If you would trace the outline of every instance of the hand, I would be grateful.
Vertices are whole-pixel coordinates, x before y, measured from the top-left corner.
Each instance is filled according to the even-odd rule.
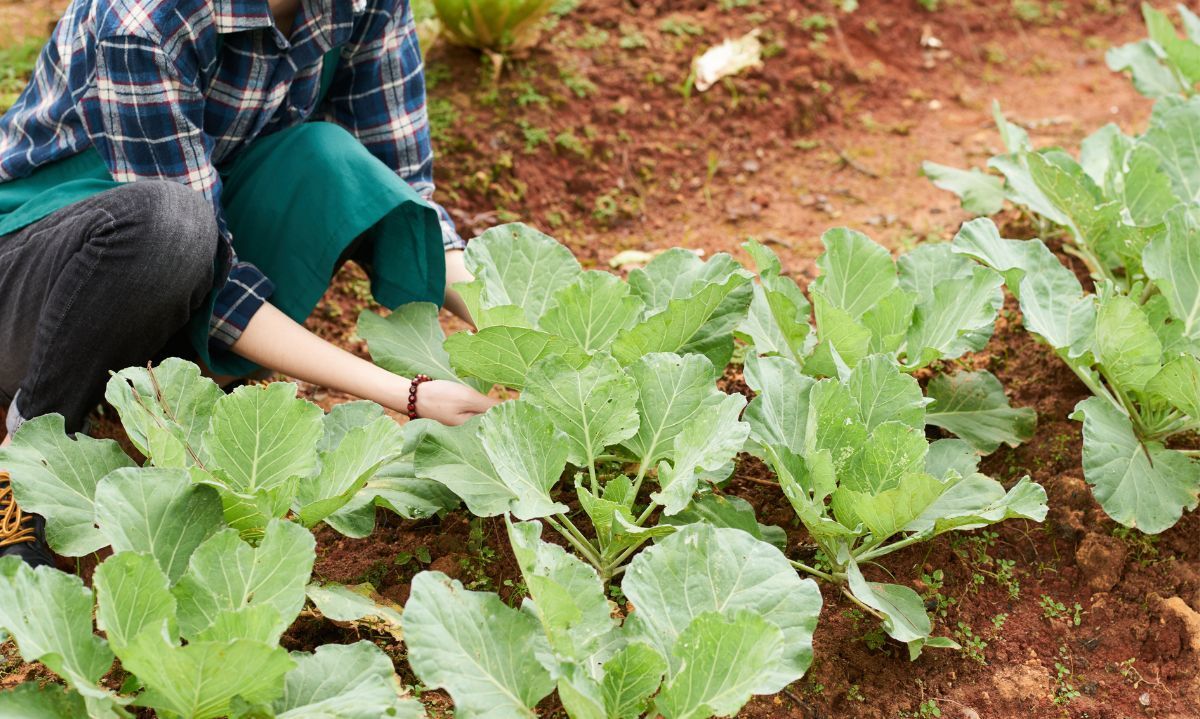
[[[465,385],[445,380],[432,380],[420,384],[417,395],[417,413],[419,417],[432,419],[449,426],[461,425],[474,416],[485,412],[499,401],[482,394]]]

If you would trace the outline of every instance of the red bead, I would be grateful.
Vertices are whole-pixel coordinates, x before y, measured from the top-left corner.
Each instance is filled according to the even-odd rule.
[[[409,412],[413,412],[416,410],[416,406],[414,402],[410,402],[408,405],[408,410]]]

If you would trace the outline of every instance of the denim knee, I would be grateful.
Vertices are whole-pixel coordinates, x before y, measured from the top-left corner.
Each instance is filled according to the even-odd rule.
[[[113,191],[110,209],[115,221],[107,239],[110,243],[123,245],[123,250],[128,253],[132,275],[152,278],[161,288],[175,288],[183,293],[211,285],[213,266],[220,237],[213,207],[203,194],[177,182],[157,180],[144,180],[127,184]]]

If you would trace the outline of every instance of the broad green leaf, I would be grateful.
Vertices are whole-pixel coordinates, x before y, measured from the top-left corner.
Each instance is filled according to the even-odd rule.
[[[847,383],[828,378],[815,383],[809,394],[809,409],[803,454],[811,458],[822,452],[826,452],[833,467],[840,471],[849,459],[867,444],[869,432],[862,418],[862,412]]]
[[[88,715],[83,696],[54,684],[43,686],[33,682],[25,682],[0,693],[0,716],[24,719],[75,719]]]
[[[846,569],[849,588],[857,599],[884,615],[883,627],[887,634],[898,641],[906,643],[927,638],[933,629],[920,596],[910,588],[899,585],[869,582],[863,576],[857,564],[851,559]]]
[[[508,534],[517,563],[529,592],[533,613],[541,622],[547,639],[558,660],[582,665],[596,655],[615,628],[611,607],[604,593],[604,588],[597,571],[560,547],[540,540],[541,524],[537,522],[508,523]],[[544,662],[548,671],[557,675],[557,663]]]
[[[194,464],[203,450],[201,437],[208,428],[216,403],[225,394],[213,381],[202,376],[198,365],[176,358],[168,358],[155,368],[133,367],[121,371],[110,379],[105,389],[105,399],[117,409],[130,440],[139,451],[157,463],[161,458],[150,440],[153,428],[178,441],[185,449],[187,463]]]
[[[436,379],[459,381],[451,368],[449,355],[443,347],[446,337],[438,319],[438,307],[431,303],[418,302],[400,306],[385,318],[367,310],[358,317],[357,334],[366,340],[373,362],[394,373],[407,377],[424,374]]]
[[[279,643],[281,636],[281,622],[278,610],[268,604],[257,604],[219,613],[212,624],[188,639],[188,643],[197,643],[214,642],[223,643],[241,640],[251,640],[272,646]],[[121,648],[117,648],[120,657]]]
[[[1174,317],[1163,294],[1156,294],[1141,306],[1147,320],[1158,337],[1163,347],[1165,361],[1183,354],[1191,354],[1195,356],[1200,356],[1200,340],[1193,340],[1183,336],[1183,324]]]
[[[679,674],[682,658],[672,652],[678,640],[695,618],[707,612],[718,612],[728,620],[741,611],[751,611],[783,631],[783,650],[763,667],[755,681],[755,693],[772,693],[800,677],[812,661],[811,638],[821,606],[820,592],[813,581],[800,579],[781,551],[737,529],[716,528],[701,523],[683,528],[633,557],[622,582],[623,591],[635,607],[636,635],[656,648],[669,661],[672,676]]]
[[[317,447],[319,452],[328,452],[339,446],[348,433],[354,429],[368,426],[381,417],[387,416],[383,407],[373,402],[360,400],[337,404],[323,417],[323,435]],[[404,436],[408,437],[412,430],[408,430]]]
[[[1166,299],[1172,313],[1183,325],[1183,334],[1190,339],[1200,339],[1200,218],[1195,211],[1180,207],[1166,215],[1167,231],[1146,246],[1143,253],[1145,272]]]
[[[506,326],[533,329],[534,324],[527,316],[523,308],[514,305],[482,306],[485,284],[482,279],[477,278],[469,282],[458,282],[452,286],[460,295],[476,328],[481,329],[496,326]]]
[[[1141,40],[1132,43],[1112,48],[1106,54],[1106,60],[1110,69],[1117,72],[1130,71],[1135,88],[1140,93],[1151,98],[1156,98],[1186,94],[1190,88],[1163,63],[1150,41]]]
[[[1147,383],[1146,391],[1164,399],[1193,419],[1200,418],[1200,360],[1193,356],[1185,354],[1169,362]]]
[[[833,464],[828,452],[815,454],[812,460],[792,454],[782,448],[767,448],[768,460],[775,471],[785,496],[808,531],[815,537],[831,541],[852,540],[864,532],[860,527],[848,528],[826,515],[825,498],[838,488]]]
[[[897,286],[896,267],[889,252],[863,234],[846,228],[836,228],[825,232],[822,239],[826,251],[816,260],[822,274],[809,288],[818,290],[831,305],[845,312],[853,319],[858,319]]]
[[[285,677],[282,697],[274,702],[273,709],[278,719],[377,719],[381,717],[397,717],[407,719],[418,719],[424,714],[421,705],[414,700],[400,696],[391,659],[379,648],[367,641],[360,641],[353,644],[320,646],[312,653],[295,652],[290,655],[296,666]]]
[[[1179,38],[1175,27],[1167,15],[1155,9],[1147,3],[1143,3],[1142,10],[1150,37],[1165,53],[1167,62],[1194,87],[1200,80],[1200,46],[1190,40]]]
[[[1180,3],[1175,6],[1180,15],[1187,37],[1194,43],[1200,44],[1200,18],[1184,4]]]
[[[604,664],[601,687],[607,719],[641,719],[648,703],[649,698],[658,688],[667,669],[666,660],[648,645],[643,643],[628,644]]]
[[[299,508],[298,517],[302,524],[312,527],[346,504],[380,468],[403,453],[405,441],[403,430],[392,418],[383,416],[364,426],[354,428],[347,432],[335,448],[320,453],[320,469],[315,477],[302,479],[298,485],[296,504]]]
[[[1158,115],[1157,120],[1145,134],[1142,143],[1154,153],[1158,160],[1159,166],[1169,179],[1176,195],[1184,202],[1194,202],[1200,199],[1200,144],[1197,140],[1195,132],[1200,123],[1200,96],[1170,108]]]
[[[579,365],[586,361],[587,355],[562,338],[536,330],[509,326],[494,326],[472,333],[462,332],[452,335],[446,340],[445,347],[450,354],[452,367],[463,376],[479,378],[489,384],[498,384],[517,389],[524,389],[529,369],[540,360],[549,356],[565,356],[572,364]]]
[[[781,629],[754,612],[740,611],[728,616],[714,611],[697,616],[680,635],[673,650],[682,669],[670,676],[655,700],[655,710],[666,719],[706,719],[713,715],[732,716],[756,693],[769,693],[761,690],[761,676],[776,664],[783,647],[784,635]]]
[[[215,534],[198,547],[193,554],[187,571],[172,590],[177,600],[180,631],[184,638],[190,638],[216,621],[220,613],[262,604],[269,605],[278,611],[280,618],[279,633],[287,628],[303,606],[306,586],[315,558],[315,540],[308,530],[289,522],[274,519],[266,528],[265,534],[258,547],[252,547],[240,539],[236,530],[225,530]]]
[[[922,173],[932,181],[938,188],[954,193],[960,197],[965,210],[976,215],[986,216],[996,214],[1002,209],[1005,196],[1003,182],[1000,178],[982,172],[977,169],[963,170],[927,161],[922,164]]]
[[[588,671],[576,664],[560,665],[559,676],[556,687],[558,698],[567,716],[571,719],[607,719],[604,698],[599,684]]]
[[[401,629],[402,618],[400,609],[376,594],[374,586],[369,583],[349,586],[335,583],[318,584],[312,583],[306,587],[306,594],[321,614],[332,621],[350,623],[390,634],[399,642],[403,637]]]
[[[704,522],[713,526],[739,529],[762,541],[768,542],[782,551],[786,549],[787,539],[785,531],[781,527],[765,525],[758,523],[753,507],[745,500],[733,495],[704,494],[696,498],[680,513],[663,518],[662,522],[680,527],[699,522]]]
[[[22,423],[8,448],[0,449],[0,465],[10,472],[14,496],[23,510],[46,517],[46,538],[53,551],[66,556],[84,556],[110,543],[94,525],[96,488],[101,479],[114,470],[134,465],[113,440],[97,440],[79,434],[73,439],[65,435],[63,416],[51,413]]]
[[[726,395],[709,409],[690,418],[674,439],[673,462],[669,465],[665,462],[659,463],[658,480],[661,490],[650,495],[654,501],[664,505],[664,513],[670,515],[678,513],[686,507],[698,487],[698,482],[704,473],[716,472],[729,464],[742,448],[750,433],[750,426],[739,419],[746,403],[744,397],[736,395]]]
[[[322,421],[323,413],[318,406],[296,397],[297,388],[295,384],[276,382],[263,387],[246,385],[218,400],[210,429],[203,438],[209,456],[220,471],[219,475],[234,492],[249,494],[282,486],[290,480],[307,476],[315,470],[317,465],[316,447],[323,434]]]
[[[142,552],[150,554],[172,583],[182,576],[195,549],[222,526],[222,506],[217,491],[211,487],[192,483],[186,471],[150,468],[123,468],[110,473],[97,485],[95,500],[95,521],[115,553]]]
[[[138,697],[139,704],[193,719],[213,719],[230,714],[230,701],[237,696],[250,703],[271,702],[281,694],[285,674],[296,665],[284,649],[257,641],[242,639],[227,642],[198,641],[182,646],[176,645],[161,627],[144,630],[121,654],[122,666],[145,684],[146,691]]]
[[[599,355],[581,369],[576,369],[562,358],[549,356],[530,371],[528,388],[522,397],[542,408],[565,435],[568,445],[567,461],[576,466],[587,467],[609,446],[618,444],[636,434],[639,422],[636,404],[638,395],[637,385],[609,355]]]
[[[983,262],[1004,275],[1007,286],[1019,300],[1025,326],[1031,331],[1041,335],[1053,348],[1069,351],[1071,357],[1079,356],[1088,350],[1095,326],[1095,308],[1093,296],[1084,295],[1078,279],[1050,251],[1040,240],[1019,241],[1002,239],[991,220],[981,219],[965,223],[953,242],[954,250]]]
[[[782,357],[760,357],[750,356],[745,363],[744,380],[757,394],[744,411],[744,418],[751,426],[751,438],[765,446],[781,446],[798,453],[804,448],[809,409],[809,394],[815,380],[802,374],[799,365]]]
[[[1115,196],[1115,178],[1122,174],[1126,158],[1133,145],[1133,139],[1127,135],[1115,124],[1109,123],[1082,140],[1080,151],[1080,165],[1089,178],[1099,187],[1104,189],[1107,196],[1111,197]]]
[[[980,474],[971,474],[962,478],[944,492],[917,517],[903,529],[908,532],[931,532],[938,534],[954,529],[966,530],[985,526],[1013,518],[1021,518],[1042,522],[1047,513],[1045,490],[1026,476],[1006,492],[1001,484],[995,480]]]
[[[1037,419],[1036,411],[1031,408],[1012,408],[1000,381],[988,371],[959,372],[952,375],[938,374],[930,380],[926,390],[933,403],[926,410],[925,419],[927,423],[947,430],[967,441],[980,453],[991,454],[1003,443],[1015,447],[1033,437]]]
[[[877,494],[894,487],[907,475],[923,471],[928,444],[923,430],[894,420],[879,425],[866,443],[845,463],[839,475],[840,485],[854,491],[870,494]]]
[[[78,691],[95,696],[104,691],[94,685],[111,669],[113,654],[105,641],[93,633],[92,622],[93,595],[80,579],[47,566],[32,569],[16,556],[0,557],[0,625],[15,641],[22,657],[27,662],[40,661]]]
[[[732,356],[733,346],[732,333],[747,311],[752,295],[749,279],[737,273],[720,284],[707,284],[690,296],[671,300],[663,310],[618,335],[611,347],[613,356],[627,367],[650,353],[677,352],[684,354],[693,352],[706,355],[715,367],[724,367]]]
[[[781,267],[778,259],[768,248],[752,239],[742,245],[754,259],[759,269],[759,283],[754,286],[752,299],[747,316],[738,327],[737,336],[755,346],[755,351],[761,354],[777,353],[798,361],[802,358],[805,342],[811,331],[809,323],[811,306],[798,285],[790,279],[781,275]]]
[[[1052,204],[1066,222],[1061,223],[1073,232],[1077,242],[1086,247],[1092,246],[1090,239],[1085,230],[1092,225],[1089,217],[1103,198],[1097,186],[1070,156],[1057,150],[1027,153],[1022,157],[1032,180],[1046,201]]]
[[[849,529],[861,523],[869,529],[875,540],[882,541],[904,528],[923,513],[948,488],[945,482],[921,471],[911,471],[902,475],[883,491],[868,492],[854,491],[844,484],[834,492],[831,499],[831,507],[839,522]]]
[[[483,416],[480,425],[480,438],[484,451],[494,467],[495,475],[501,479],[510,492],[511,498],[506,509],[519,519],[527,520],[567,511],[566,506],[556,502],[550,497],[550,491],[559,480],[565,468],[568,449],[564,437],[547,413],[527,401],[517,400],[495,406]]]
[[[508,607],[495,594],[467,591],[461,583],[438,572],[422,572],[413,579],[411,593],[404,615],[404,629],[409,661],[414,672],[427,687],[445,689],[455,701],[455,716],[465,719],[476,717],[536,717],[531,709],[554,689],[554,682],[536,657],[549,651],[540,623],[533,615]]]
[[[858,323],[870,332],[870,340],[867,347],[867,352],[892,354],[899,350],[914,320],[917,297],[914,293],[898,286],[863,315]],[[830,336],[827,328],[825,335]]]
[[[482,417],[476,417],[457,427],[449,427],[427,420],[417,420],[426,424],[427,428],[415,454],[415,473],[420,478],[440,483],[461,498],[471,513],[477,516],[496,516],[507,511],[515,495],[513,491],[497,473],[484,448],[480,435]]]
[[[1179,199],[1175,196],[1171,181],[1161,168],[1159,158],[1155,150],[1143,139],[1131,151],[1128,158],[1128,168],[1122,180],[1123,187],[1121,196],[1122,204],[1128,209],[1132,222],[1139,227],[1153,227],[1161,224],[1166,213],[1179,203]]]
[[[1077,405],[1071,418],[1083,421],[1083,460],[1084,478],[1092,486],[1096,499],[1111,518],[1123,525],[1137,528],[1148,534],[1158,534],[1177,523],[1184,509],[1195,509],[1200,491],[1200,472],[1195,461],[1156,442],[1139,442],[1127,417],[1105,400],[1098,397],[1089,397]]]
[[[361,492],[373,495],[375,504],[391,511],[406,519],[422,519],[430,517],[437,513],[453,509],[459,505],[459,499],[441,483],[416,478],[412,463],[397,463],[381,469],[367,484]]]
[[[1048,202],[1061,212],[1062,218],[1075,239],[1075,244],[1097,258],[1101,267],[1092,268],[1093,273],[1102,271],[1103,267],[1124,268],[1128,276],[1137,272],[1145,239],[1138,229],[1125,224],[1120,202],[1106,202],[1102,191],[1071,156],[1059,150],[1048,150],[1040,153],[1030,153],[1024,158],[1032,179]]]
[[[556,292],[539,325],[542,330],[571,341],[589,353],[607,349],[620,332],[634,326],[640,318],[645,304],[632,293],[629,285],[610,273],[601,271],[587,271],[578,276],[574,281]]]
[[[897,261],[899,287],[915,294],[917,303],[928,304],[934,300],[936,288],[945,281],[957,279],[970,279],[973,275],[977,264],[970,259],[954,252],[952,245],[947,242],[925,242],[899,257]]]
[[[713,410],[725,396],[715,386],[713,365],[702,355],[678,355],[666,353],[655,353],[643,357],[627,369],[638,388],[637,408],[640,419],[637,433],[623,443],[638,458],[643,466],[653,466],[661,459],[672,459],[675,438],[695,415]]]
[[[645,302],[647,314],[654,314],[667,308],[671,300],[688,298],[692,296],[705,286],[712,284],[725,284],[734,274],[744,274],[740,266],[726,253],[717,253],[706,262],[693,252],[682,248],[672,248],[656,256],[644,268],[632,270],[629,275],[629,286]]]
[[[954,472],[959,477],[966,477],[977,472],[981,457],[968,442],[955,438],[938,440],[931,442],[926,456],[925,471],[929,474],[940,479],[947,479],[950,472]]]
[[[579,264],[569,250],[550,237],[524,224],[514,223],[492,228],[473,240],[466,251],[465,262],[467,269],[482,282],[481,307],[485,309],[508,305],[522,308],[530,323],[535,326],[548,308],[555,293],[575,280],[581,272]]]
[[[915,428],[924,427],[925,407],[927,403],[915,378],[901,372],[894,360],[886,355],[876,354],[863,359],[854,369],[847,384],[849,391],[861,413],[861,418],[869,432],[885,422],[897,421]]]
[[[1032,153],[1031,148],[1021,152],[1005,155],[998,155],[989,159],[987,165],[1005,176],[1009,199],[1016,204],[1044,217],[1055,225],[1070,226],[1070,219],[1042,190],[1035,180],[1029,168],[1029,158]]]
[[[873,338],[872,330],[849,313],[833,304],[820,290],[810,290],[819,342],[813,353],[805,362],[805,371],[815,376],[839,376],[837,364],[831,356],[835,354],[844,365],[853,366],[870,352]],[[879,301],[893,297],[890,292]]]
[[[1097,314],[1095,354],[1105,373],[1123,391],[1132,390],[1141,391],[1145,385],[1161,368],[1162,346],[1141,308],[1126,295],[1102,293]]]
[[[116,651],[121,652],[132,643],[135,637],[145,630],[161,628],[165,621],[169,635],[176,636],[176,601],[170,591],[168,579],[152,555],[138,552],[122,552],[107,559],[96,568],[94,578],[98,608],[96,616],[98,628],[105,632],[108,642]]]
[[[987,268],[977,266],[969,278],[945,279],[938,283],[929,302],[918,304],[913,315],[913,322],[906,338],[906,364],[910,369],[926,365],[937,359],[955,359],[968,352],[982,349],[990,335],[1003,300],[1000,275]]]

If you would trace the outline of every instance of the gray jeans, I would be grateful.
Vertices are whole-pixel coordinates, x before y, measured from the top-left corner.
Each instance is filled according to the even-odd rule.
[[[101,398],[109,372],[148,362],[181,330],[212,288],[214,263],[219,235],[212,207],[201,194],[175,182],[140,181],[109,190],[69,206],[14,233],[0,237],[0,409],[9,406],[6,423],[11,433],[22,420],[50,413],[63,414],[67,432],[82,431],[88,414]]]

